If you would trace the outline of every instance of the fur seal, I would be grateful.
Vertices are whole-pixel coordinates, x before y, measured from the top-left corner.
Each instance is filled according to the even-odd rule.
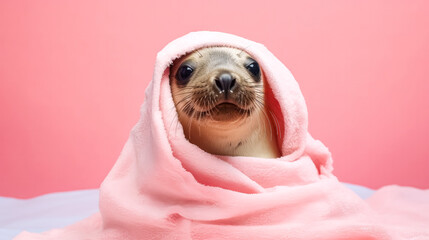
[[[229,47],[206,47],[190,53],[174,61],[170,69],[170,84],[173,100],[178,114],[178,118],[183,127],[185,137],[192,143],[209,153],[217,155],[238,156],[247,156],[265,158],[277,158],[281,156],[277,141],[276,132],[275,116],[269,114],[269,110],[265,103],[265,88],[266,83],[263,72],[258,63],[247,53],[243,50]]]

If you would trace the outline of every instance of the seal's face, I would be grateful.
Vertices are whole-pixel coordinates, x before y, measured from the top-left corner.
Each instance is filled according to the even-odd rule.
[[[170,76],[173,99],[180,119],[186,118],[189,120],[195,120],[196,124],[211,122],[216,122],[216,124],[229,123],[242,120],[248,118],[255,112],[263,109],[264,96],[263,87],[263,75],[258,63],[253,58],[243,51],[238,49],[226,47],[210,47],[197,50],[175,61],[171,69]]]
[[[185,137],[192,143],[209,153],[218,155],[266,157],[272,158],[280,156],[274,130],[276,129],[271,112],[265,102],[264,74],[257,61],[244,51],[228,47],[209,47],[197,50],[176,60],[170,68],[170,83],[172,95],[178,118],[183,128]]]

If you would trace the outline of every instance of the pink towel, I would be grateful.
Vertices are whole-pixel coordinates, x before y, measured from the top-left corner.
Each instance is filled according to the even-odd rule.
[[[429,239],[429,191],[393,186],[386,187],[378,191],[366,202],[343,186],[332,173],[332,161],[330,153],[324,145],[310,136],[307,129],[307,109],[299,87],[289,70],[262,45],[233,35],[213,32],[196,32],[184,36],[168,44],[157,56],[153,79],[146,91],[145,101],[141,108],[141,118],[133,129],[116,164],[101,185],[99,206],[100,212],[82,221],[63,229],[52,230],[41,234],[22,233],[15,239],[59,239],[63,240],[76,239],[169,239],[185,240],[190,239],[266,240],[281,239],[322,239],[326,240],[343,239]],[[173,60],[196,49],[208,46],[229,46],[243,49],[255,58],[263,69],[271,89],[269,101],[278,118],[282,121],[281,127],[282,159],[264,159],[248,157],[227,157],[208,154],[186,140],[181,126],[178,122],[169,86],[169,68]]]

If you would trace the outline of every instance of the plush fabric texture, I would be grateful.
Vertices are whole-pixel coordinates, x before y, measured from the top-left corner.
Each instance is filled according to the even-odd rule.
[[[299,87],[289,70],[262,45],[233,35],[213,32],[196,32],[184,36],[168,44],[157,56],[153,78],[146,91],[145,101],[141,108],[141,118],[133,129],[118,160],[102,184],[100,190],[99,213],[68,227],[39,234],[24,232],[17,236],[16,240],[35,239],[146,239],[232,239],[321,239],[325,240],[342,239],[429,239],[429,191],[393,186],[383,188],[365,201],[342,185],[332,173],[333,168],[331,154],[321,142],[313,139],[307,131],[307,109]],[[246,157],[227,157],[208,154],[186,140],[175,110],[169,86],[169,67],[175,59],[196,49],[207,46],[227,46],[243,49],[258,61],[269,83],[268,103],[282,123],[279,137],[283,157],[278,159],[265,159]]]

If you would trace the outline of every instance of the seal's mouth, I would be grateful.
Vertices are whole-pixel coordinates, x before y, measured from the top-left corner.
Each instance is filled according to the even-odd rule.
[[[228,102],[224,102],[219,104],[214,107],[215,108],[220,111],[222,112],[239,111],[241,110],[242,111],[243,109],[236,105],[236,104]]]
[[[213,120],[226,122],[229,121],[234,121],[240,118],[247,117],[245,116],[250,116],[252,110],[242,108],[236,104],[232,102],[221,102],[215,106],[210,110],[211,112],[211,117]]]

